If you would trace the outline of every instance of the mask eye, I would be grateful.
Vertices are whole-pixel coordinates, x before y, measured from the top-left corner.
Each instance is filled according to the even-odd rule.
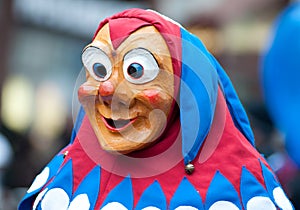
[[[103,79],[104,78],[106,77],[107,73],[107,71],[104,65],[100,63],[95,63],[93,66],[93,70],[96,76],[98,76],[98,77]]]
[[[151,81],[156,78],[159,72],[159,68],[157,63],[155,59],[151,53],[148,50],[140,48],[138,48],[130,51],[124,56],[123,67],[123,71],[125,79],[134,84],[143,84]]]
[[[138,79],[142,77],[144,73],[144,69],[142,65],[138,63],[133,63],[129,65],[127,69],[127,74],[133,78],[134,79]]]
[[[89,47],[87,48],[86,48],[82,55],[82,60],[83,64],[85,67],[89,72],[92,77],[98,81],[103,81],[107,80],[110,76],[112,72],[112,66],[109,57],[101,50],[95,47]]]

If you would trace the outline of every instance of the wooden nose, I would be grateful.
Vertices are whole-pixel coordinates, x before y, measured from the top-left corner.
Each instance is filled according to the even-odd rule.
[[[113,84],[111,83],[113,82],[108,81],[104,81],[106,82],[101,83],[99,89],[99,95],[102,97],[112,96],[114,94],[115,88]]]

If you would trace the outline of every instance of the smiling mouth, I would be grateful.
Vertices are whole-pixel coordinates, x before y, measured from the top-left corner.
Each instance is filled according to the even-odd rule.
[[[129,126],[133,124],[136,120],[138,118],[128,119],[124,119],[114,120],[110,118],[106,118],[102,116],[101,117],[101,118],[105,125],[110,131],[115,132],[119,132],[125,129]]]

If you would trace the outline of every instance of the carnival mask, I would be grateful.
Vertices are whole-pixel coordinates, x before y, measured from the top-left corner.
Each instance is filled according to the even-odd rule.
[[[80,101],[84,108],[93,129],[102,148],[107,151],[120,153],[124,154],[144,148],[153,143],[163,132],[168,120],[172,107],[174,95],[174,78],[171,58],[168,47],[162,36],[154,26],[145,26],[136,30],[121,40],[117,47],[113,45],[110,35],[110,25],[108,22],[99,30],[94,39],[84,50],[82,56],[82,60],[86,73],[86,82],[82,84],[78,91],[78,96]]]

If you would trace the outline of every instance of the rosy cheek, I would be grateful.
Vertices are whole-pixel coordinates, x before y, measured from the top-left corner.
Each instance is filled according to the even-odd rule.
[[[148,90],[144,90],[142,93],[143,98],[154,108],[162,108],[163,105],[164,107],[165,101],[166,99],[165,94],[158,90],[152,89]]]
[[[78,90],[78,97],[80,101],[86,97],[91,96],[96,96],[98,93],[98,86],[95,85],[88,82],[86,82],[80,86]]]

